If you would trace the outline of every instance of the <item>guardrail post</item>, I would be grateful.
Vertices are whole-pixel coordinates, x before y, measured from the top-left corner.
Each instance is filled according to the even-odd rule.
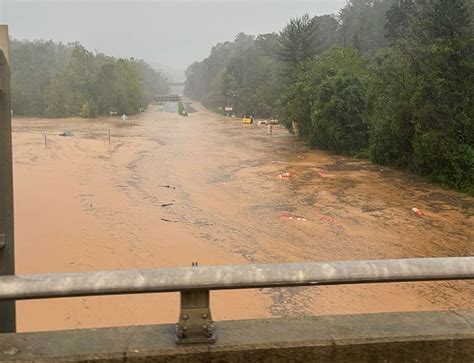
[[[209,290],[199,291],[181,292],[181,305],[179,321],[176,325],[176,344],[211,344],[215,342],[215,328],[212,320],[210,308],[210,295]]]
[[[13,211],[13,183],[12,160],[11,119],[11,104],[10,81],[9,58],[9,44],[8,27],[5,25],[0,25],[0,275],[14,275],[15,271],[14,266],[14,234]],[[15,301],[4,301],[0,303],[0,333],[15,332],[16,328],[16,322]]]

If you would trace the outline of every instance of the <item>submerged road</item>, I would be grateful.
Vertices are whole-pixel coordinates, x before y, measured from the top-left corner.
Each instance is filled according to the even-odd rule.
[[[266,135],[266,126],[243,125],[237,120],[223,118],[198,107],[199,112],[185,118],[153,108],[124,125],[119,119],[14,119],[13,128],[15,171],[17,274],[186,266],[197,260],[202,265],[420,257],[473,256],[474,197],[441,189],[413,176],[369,163],[307,149],[284,129],[275,126],[273,135]],[[215,320],[261,317],[370,312],[474,308],[472,281],[319,287],[215,292],[211,295]],[[20,331],[145,324],[177,321],[179,302],[177,294],[99,297],[18,302],[18,327]],[[63,131],[73,131],[73,137],[58,136]],[[44,132],[48,133],[48,147],[44,146]],[[111,130],[110,146],[107,134]]]

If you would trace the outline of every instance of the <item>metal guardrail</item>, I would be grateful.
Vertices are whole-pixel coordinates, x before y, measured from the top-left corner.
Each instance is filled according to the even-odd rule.
[[[205,290],[214,290],[283,287],[321,285],[396,282],[441,280],[474,279],[474,257],[457,257],[453,258],[427,258],[326,262],[229,266],[208,266],[159,269],[51,274],[0,277],[0,300],[13,300],[120,294],[154,293]]]
[[[176,328],[177,343],[212,343],[215,339],[214,326],[209,305],[209,290],[216,290],[330,285],[449,280],[474,279],[474,257],[454,257],[452,258],[425,258],[301,263],[259,265],[186,267],[182,268],[74,273],[15,276],[0,276],[0,301],[11,300],[36,299],[82,296],[174,292],[181,292],[181,309],[180,318]]]

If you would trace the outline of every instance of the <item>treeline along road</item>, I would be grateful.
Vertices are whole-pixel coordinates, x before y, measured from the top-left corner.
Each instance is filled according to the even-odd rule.
[[[64,44],[51,41],[25,41],[13,40],[11,45],[12,109],[14,115],[26,116],[65,117],[79,116],[85,118],[91,118],[102,115],[117,114],[133,115],[146,108],[155,95],[166,93],[168,89],[166,77],[142,60],[130,59],[119,59],[100,53],[89,51],[78,43]]]

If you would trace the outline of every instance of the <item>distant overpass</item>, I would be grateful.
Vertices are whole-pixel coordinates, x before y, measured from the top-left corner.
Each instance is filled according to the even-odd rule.
[[[155,100],[159,102],[177,102],[180,100],[184,102],[190,102],[189,98],[183,96],[183,94],[185,83],[183,82],[168,82],[168,86],[170,90],[169,94],[155,95]]]
[[[177,102],[180,100],[183,102],[190,102],[190,99],[187,97],[181,96],[177,94],[167,94],[163,95],[157,95],[154,97],[157,102]]]

